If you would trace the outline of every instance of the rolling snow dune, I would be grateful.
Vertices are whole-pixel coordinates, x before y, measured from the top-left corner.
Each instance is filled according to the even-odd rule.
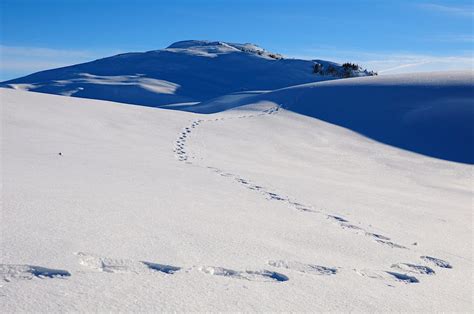
[[[285,109],[347,128],[386,144],[429,156],[457,162],[474,164],[474,72],[439,72],[354,78],[307,84],[256,95],[246,94],[236,94],[223,97],[196,105],[172,108],[203,113],[212,113],[264,100],[281,103]]]
[[[300,87],[271,93],[272,100],[246,98],[246,106],[214,114],[201,114],[120,104],[111,102],[0,89],[2,117],[2,188],[0,284],[0,306],[4,312],[139,311],[399,311],[471,311],[472,304],[472,166],[419,155],[374,141],[348,129],[284,109],[296,105],[292,100],[296,90],[306,98],[320,87]],[[268,93],[250,97],[268,97]]]

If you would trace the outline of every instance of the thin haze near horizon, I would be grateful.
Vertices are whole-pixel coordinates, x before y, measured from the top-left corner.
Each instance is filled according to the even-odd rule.
[[[164,48],[174,42],[189,39],[199,39],[255,43],[266,49],[291,57],[307,59],[324,59],[339,62],[356,62],[381,74],[445,70],[473,70],[473,27],[474,7],[471,1],[375,1],[371,0],[355,1],[285,1],[281,0],[265,1],[225,1],[211,0],[151,1],[73,0],[69,1],[49,0],[40,1],[26,0],[2,0],[1,5],[0,80],[7,80],[39,71],[83,62],[124,52],[153,50]]]

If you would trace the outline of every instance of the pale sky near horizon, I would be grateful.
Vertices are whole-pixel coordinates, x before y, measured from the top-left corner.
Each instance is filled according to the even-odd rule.
[[[0,57],[0,80],[6,80],[47,69],[89,61],[123,52],[152,50],[164,48],[173,42],[189,39],[200,39],[255,43],[266,49],[292,57],[311,59],[324,59],[339,62],[349,61],[358,63],[381,74],[442,70],[473,70],[473,29],[474,7],[471,1],[458,0],[454,1],[362,0],[357,1],[339,0],[263,0],[259,1],[241,0],[237,1],[207,0],[154,1],[148,0],[127,1],[121,0],[1,0]]]

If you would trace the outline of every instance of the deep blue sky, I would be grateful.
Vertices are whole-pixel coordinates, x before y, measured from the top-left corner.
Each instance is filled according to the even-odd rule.
[[[472,68],[473,34],[473,16],[474,8],[471,1],[456,1],[360,0],[356,1],[318,0],[227,1],[209,0],[156,1],[84,0],[1,0],[1,31],[2,59],[0,79],[6,79],[53,67],[81,62],[121,52],[149,50],[163,48],[176,41],[188,39],[203,39],[255,43],[269,50],[296,57],[329,59],[336,61],[354,61],[383,73],[454,68]]]

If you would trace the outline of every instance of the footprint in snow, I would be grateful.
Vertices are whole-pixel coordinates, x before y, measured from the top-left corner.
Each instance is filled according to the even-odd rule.
[[[333,267],[329,267],[312,264],[307,264],[295,261],[274,260],[272,261],[268,261],[268,265],[278,268],[282,268],[286,269],[293,270],[304,273],[320,275],[334,275],[337,273],[337,269]]]
[[[404,246],[391,241],[389,237],[384,236],[380,234],[369,232],[362,228],[358,226],[352,224],[346,219],[340,216],[332,215],[327,215],[327,218],[335,222],[344,229],[350,229],[354,231],[358,234],[362,234],[366,236],[370,237],[378,243],[392,248],[405,249],[409,249]]]
[[[350,229],[356,231],[364,230],[360,227],[349,223],[341,222],[338,224],[340,225],[342,229]]]
[[[102,257],[81,252],[74,253],[78,256],[80,264],[90,269],[102,272],[115,273],[133,273],[137,274],[151,272],[159,272],[169,274],[173,274],[181,269],[180,267],[143,261],[137,261],[126,259],[121,259]]]
[[[270,200],[285,201],[286,199],[286,198],[275,193],[270,192],[266,192],[266,193],[268,196]]]
[[[405,274],[394,272],[387,271],[386,273],[392,276],[398,281],[406,283],[419,283],[419,281],[416,277]]]
[[[162,272],[168,274],[173,274],[181,269],[180,267],[173,266],[169,265],[153,263],[149,262],[142,261],[141,263],[142,263],[150,269],[156,271]]]
[[[363,230],[362,228],[352,224],[346,219],[340,216],[332,215],[327,215],[327,218],[337,223],[344,229],[351,229],[355,231],[362,230]]]
[[[289,200],[288,199],[288,204],[292,206],[296,209],[300,211],[309,212],[314,212],[316,211],[312,209],[308,206],[306,206],[300,203]]]
[[[235,279],[239,279],[251,281],[272,282],[282,282],[290,280],[287,276],[280,273],[275,272],[266,270],[253,270],[237,271],[220,267],[204,266],[198,268],[200,272],[207,274],[217,276],[221,276]]]
[[[69,272],[65,270],[48,268],[40,266],[28,265],[4,264],[0,264],[0,278],[4,281],[9,282],[15,279],[25,279],[29,280],[35,278],[59,278],[72,276]]]
[[[377,239],[376,237],[375,241],[381,244],[388,246],[392,248],[404,249],[408,249],[408,248],[402,245],[389,241],[381,239]]]
[[[381,240],[384,240],[389,241],[390,239],[390,238],[379,234],[368,232],[366,232],[365,235],[371,237]]]
[[[227,173],[224,172],[220,173],[221,176],[226,177],[234,177],[234,175],[230,173]]]
[[[249,183],[245,180],[240,178],[236,178],[236,181],[242,184],[246,185]]]
[[[354,269],[355,272],[359,275],[363,277],[380,280],[388,280],[392,281],[394,280],[398,282],[409,283],[419,283],[419,281],[416,277],[401,273],[389,271],[377,271],[365,269],[360,270]]]
[[[438,267],[451,269],[452,267],[449,262],[433,257],[429,256],[420,256],[421,259],[426,262],[434,265]]]
[[[431,268],[427,266],[411,264],[409,263],[396,263],[398,264],[394,264],[390,267],[397,269],[401,271],[415,273],[425,275],[434,275],[435,271]]]
[[[344,218],[343,218],[339,216],[331,215],[326,216],[328,217],[328,219],[334,220],[338,222],[342,222],[345,223],[350,222]]]

